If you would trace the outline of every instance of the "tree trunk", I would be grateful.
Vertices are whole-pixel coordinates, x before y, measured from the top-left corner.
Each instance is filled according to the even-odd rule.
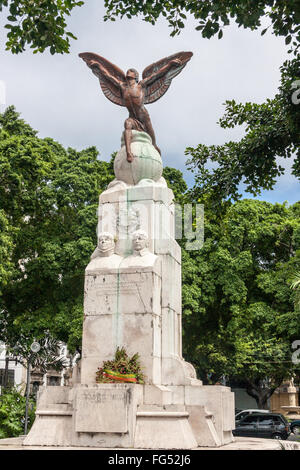
[[[279,381],[278,382],[278,383],[274,385],[266,386],[261,380],[254,382],[252,382],[248,381],[246,390],[248,394],[249,395],[255,399],[257,404],[258,409],[268,409],[268,400],[272,395],[276,389],[281,384],[283,379]]]

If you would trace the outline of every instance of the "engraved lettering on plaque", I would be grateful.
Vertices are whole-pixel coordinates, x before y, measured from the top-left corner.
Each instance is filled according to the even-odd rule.
[[[75,428],[76,432],[89,432],[100,433],[104,432],[117,433],[126,433],[128,430],[127,415],[128,417],[128,396],[129,390],[115,390],[110,388],[106,390],[101,389],[95,390],[84,389],[78,390],[76,398]]]

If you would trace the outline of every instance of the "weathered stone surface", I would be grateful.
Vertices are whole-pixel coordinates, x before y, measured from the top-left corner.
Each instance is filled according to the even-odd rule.
[[[98,362],[100,367],[100,357],[105,359],[111,358],[112,351],[114,347],[114,338],[112,333],[113,323],[112,315],[101,315],[101,319],[99,316],[89,315],[84,318],[84,334],[82,346],[82,360],[89,357],[98,357]],[[105,337],[104,331],[108,331]],[[95,374],[92,380],[95,381]],[[86,366],[82,366],[83,371]]]
[[[300,450],[300,443],[294,442],[292,438],[287,441],[279,441],[275,439],[255,438],[245,437],[236,437],[233,441],[220,447],[213,446],[209,447],[197,447],[197,451],[206,450],[212,450],[221,451],[228,450],[232,451],[241,450],[255,451],[268,450],[282,450],[282,446],[286,450]],[[21,437],[17,438],[0,439],[0,450],[24,450],[22,443],[25,437]],[[53,447],[45,447],[29,446],[28,450],[47,450],[51,449],[66,450],[95,450],[90,446],[73,446],[69,447],[65,446]],[[129,449],[133,450],[133,447],[128,446]],[[94,435],[90,437],[94,440]]]
[[[69,404],[71,403],[70,399],[70,395],[71,387],[54,386],[48,387],[43,386],[39,387],[38,396],[39,406],[41,409],[51,407],[54,403],[59,405],[64,404]]]
[[[205,407],[214,417],[214,425],[222,445],[232,441],[232,435],[231,430],[235,428],[234,405],[234,393],[230,391],[230,388],[223,386],[185,386],[185,404],[188,406],[200,405]]]
[[[81,406],[74,411],[73,426],[72,445],[80,446],[99,447],[118,447],[123,448],[133,447],[134,443],[134,436],[136,425],[136,412],[138,405],[143,401],[143,386],[130,384],[95,384],[87,387],[83,385],[76,387],[74,395],[74,403],[78,405],[81,400],[85,401],[85,393],[90,394],[96,398],[96,408],[87,413],[85,408]],[[89,421],[96,431],[94,433],[88,432],[77,432],[76,427],[80,428],[85,424],[89,427]],[[100,392],[103,408],[97,398]],[[99,415],[103,416],[103,421],[100,422]],[[100,413],[96,410],[100,406]],[[123,399],[123,407],[120,405]],[[106,403],[106,409],[104,409],[104,403]],[[120,429],[126,429],[126,431],[120,431]]]
[[[154,252],[158,255],[168,255],[172,257],[181,266],[181,249],[178,243],[174,240],[170,239],[171,240],[155,240],[154,247]]]
[[[114,161],[114,171],[116,178],[126,183],[135,185],[143,179],[150,179],[154,181],[158,181],[162,175],[163,168],[162,163],[161,156],[152,144],[151,137],[145,132],[140,132],[132,129],[131,151],[135,157],[131,163],[127,162],[127,157],[124,138],[124,134],[123,134],[121,143],[122,147],[117,154]]]
[[[139,353],[143,367],[149,383],[161,383],[161,322],[160,318],[161,310],[161,292],[160,261],[158,257],[150,253],[143,256],[130,256],[124,260],[121,268],[116,272],[103,273],[90,271],[86,274],[84,307],[85,313],[83,328],[82,357],[82,383],[94,383],[97,369],[102,365],[103,361],[112,359],[117,347],[124,346],[129,354]]]
[[[81,362],[82,366],[81,377],[81,383],[84,384],[95,384],[96,378],[96,373],[98,369],[102,366],[103,360],[99,359],[99,355],[91,356],[92,355],[85,357],[82,358]],[[108,359],[112,359],[111,355],[106,358]]]
[[[162,308],[167,308],[172,309],[177,313],[181,314],[181,266],[174,258],[169,255],[160,255],[162,262],[162,277],[163,281],[162,288],[161,300],[162,304]],[[169,274],[172,273],[172,275]]]
[[[203,447],[218,447],[221,445],[221,441],[216,431],[214,424],[214,417],[211,413],[207,412],[204,406],[197,406],[187,406],[186,408],[189,414],[189,423],[191,427],[197,442],[197,445]]]
[[[168,387],[160,385],[146,385],[144,386],[144,390],[143,403],[146,405],[156,405],[161,407],[162,406],[172,404],[172,393],[170,389]]]
[[[172,403],[175,404],[179,404],[184,405],[185,403],[185,386],[183,385],[179,385],[171,386],[173,385],[168,385],[167,388],[171,391],[172,395]]]
[[[131,202],[137,202],[142,201],[148,203],[162,202],[165,206],[169,207],[172,203],[174,198],[173,191],[167,187],[159,186],[155,185],[147,186],[136,185],[127,189],[127,200]]]
[[[97,271],[89,271],[85,279],[85,286],[84,309],[85,315],[94,315],[113,314],[117,312],[124,314],[131,313],[154,313],[160,316],[160,302],[161,280],[158,269],[139,269],[132,266],[131,270],[127,267],[124,260],[124,269],[121,265],[117,272],[112,272],[108,274],[102,274]]]
[[[160,202],[168,206],[172,204],[174,197],[172,190],[165,186],[165,181],[160,184],[152,184],[146,186],[142,184],[138,184],[133,186],[129,186],[121,188],[117,187],[116,191],[103,191],[99,197],[100,206],[106,203],[118,203],[122,201],[132,203],[140,201],[147,201]]]
[[[29,435],[24,441],[24,445],[43,445],[108,447],[165,448],[192,448],[197,445],[215,447],[231,442],[234,415],[232,405],[232,394],[226,386],[176,386],[117,384],[92,384],[72,387],[44,387],[40,394],[37,410],[37,418]]]
[[[192,449],[197,447],[197,442],[188,421],[188,413],[182,412],[162,412],[161,413],[149,412],[150,413],[145,412],[137,417],[136,430],[134,444],[134,448],[155,449]]]
[[[75,403],[75,431],[79,432],[100,433],[98,432],[119,433],[126,433],[128,430],[128,407],[130,399],[130,393],[129,389],[111,387],[107,384],[94,388],[78,388]]]
[[[97,257],[91,260],[86,269],[86,274],[105,273],[106,273],[108,269],[109,271],[114,270],[118,270],[123,260],[123,258],[115,254],[111,255],[113,256],[105,257]]]
[[[174,239],[174,211],[172,203],[173,193],[168,188],[153,186],[135,187],[106,194],[106,192],[102,193],[100,197],[101,204],[98,210],[98,234],[102,231],[108,231],[115,235],[116,239],[116,253],[122,256],[127,256],[131,249],[130,237],[135,230],[140,229],[147,233],[150,241],[149,250],[156,253],[156,249],[154,245],[158,246],[162,243],[168,251],[167,245],[172,245]]]
[[[196,375],[194,367],[189,363],[185,361],[177,355],[170,355],[162,357],[162,384],[167,386],[171,385],[175,385],[179,386],[184,384],[185,385],[192,385],[192,384],[200,386],[202,383],[200,380],[196,379]]]
[[[23,442],[23,446],[70,446],[72,441],[72,434],[73,430],[72,423],[72,415],[67,416],[58,414],[54,415],[37,416],[33,425],[29,433]]]
[[[71,387],[53,386],[48,387],[40,387],[38,394],[38,404],[35,421],[29,433],[24,440],[23,445],[25,446],[38,445],[67,446],[71,445],[72,427],[72,410]]]

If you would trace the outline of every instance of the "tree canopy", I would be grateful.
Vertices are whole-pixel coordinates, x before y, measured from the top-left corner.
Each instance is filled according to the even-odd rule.
[[[295,370],[291,360],[291,342],[299,337],[300,331],[299,311],[295,311],[293,303],[294,294],[290,287],[291,281],[300,264],[300,207],[299,202],[291,206],[244,199],[234,204],[225,203],[222,212],[217,213],[214,207],[205,204],[205,241],[202,249],[196,252],[183,252],[183,296],[184,344],[185,356],[197,367],[200,377],[207,382],[220,380],[223,375],[242,379],[246,382],[250,393],[256,398],[261,406],[283,379],[292,375]],[[267,377],[269,382],[265,384]]]
[[[130,17],[141,15],[143,20],[154,25],[160,17],[164,17],[171,29],[171,36],[178,35],[185,26],[187,14],[192,16],[199,22],[195,29],[201,32],[203,38],[210,38],[217,34],[219,39],[222,38],[224,28],[234,21],[238,26],[253,30],[261,28],[263,18],[269,19],[269,26],[261,31],[262,36],[271,25],[275,36],[284,36],[286,44],[291,44],[297,48],[300,37],[300,12],[298,0],[232,0],[228,1],[218,0],[204,0],[200,1],[188,0],[163,0],[159,1],[151,0],[144,2],[137,0],[104,0],[107,11],[105,19],[114,20],[118,17]]]
[[[10,106],[0,118],[0,222],[5,229],[1,236],[0,254],[4,260],[0,272],[2,284],[0,290],[1,330],[1,340],[12,344],[22,331],[25,337],[41,337],[47,329],[57,338],[69,344],[70,349],[80,347],[81,335],[84,269],[96,244],[97,207],[99,194],[113,177],[111,164],[97,159],[98,152],[94,146],[79,152],[70,148],[66,150],[61,145],[49,138],[39,139],[36,132],[20,119],[14,108]]]
[[[189,168],[195,172],[197,194],[212,192],[222,198],[232,197],[234,200],[239,198],[240,183],[245,183],[247,192],[257,195],[261,189],[272,189],[280,175],[285,172],[277,157],[288,158],[295,157],[292,169],[292,174],[300,179],[300,110],[299,101],[300,82],[299,78],[300,58],[298,57],[284,63],[281,69],[281,82],[278,92],[273,99],[269,99],[261,104],[248,102],[244,104],[237,103],[233,100],[226,102],[225,114],[219,121],[219,125],[225,129],[231,128],[242,125],[246,125],[245,136],[239,141],[229,141],[222,145],[208,145],[200,144],[196,148],[188,147],[185,153],[189,158],[187,163]],[[209,169],[206,164],[210,161],[218,164],[216,168]]]
[[[29,0],[0,0],[0,13],[4,7],[8,7],[7,23],[5,26],[9,31],[7,35],[6,49],[15,54],[25,51],[27,43],[35,52],[43,52],[50,47],[50,54],[69,52],[70,42],[70,38],[77,39],[72,33],[66,30],[66,19],[75,7],[83,5],[84,1],[68,0],[60,0],[56,1],[48,0],[41,0],[37,1]]]
[[[263,35],[271,27],[275,35],[285,37],[286,44],[290,44],[291,49],[297,50],[300,36],[300,16],[298,0],[232,0],[224,2],[223,0],[204,0],[197,2],[190,0],[149,0],[145,1],[135,0],[103,0],[107,11],[103,19],[114,21],[118,18],[130,18],[140,15],[143,20],[154,25],[160,17],[165,18],[171,30],[171,36],[179,34],[185,26],[188,14],[197,20],[196,30],[200,31],[203,38],[210,38],[217,34],[220,40],[223,35],[224,28],[234,21],[238,26],[253,30],[261,28],[263,18],[269,20],[269,25],[260,31]],[[0,11],[6,6],[8,10],[7,23],[4,27],[8,29],[6,48],[15,54],[23,52],[28,44],[35,52],[44,52],[48,47],[51,53],[69,53],[70,38],[76,39],[73,33],[67,30],[66,18],[71,14],[74,8],[84,5],[85,1],[67,0],[60,0],[56,2],[49,0],[0,0]]]

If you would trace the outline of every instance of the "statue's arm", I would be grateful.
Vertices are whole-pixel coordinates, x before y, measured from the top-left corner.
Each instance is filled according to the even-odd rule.
[[[122,87],[123,82],[122,81],[117,79],[116,77],[109,73],[109,72],[103,65],[96,61],[91,60],[89,64],[89,67],[98,69],[100,72],[102,76],[103,76],[110,81],[116,86],[121,89]]]
[[[174,66],[182,65],[180,59],[173,59],[165,65],[155,72],[148,77],[144,79],[140,82],[142,86],[146,87],[147,86],[149,85],[157,79],[163,76]]]

